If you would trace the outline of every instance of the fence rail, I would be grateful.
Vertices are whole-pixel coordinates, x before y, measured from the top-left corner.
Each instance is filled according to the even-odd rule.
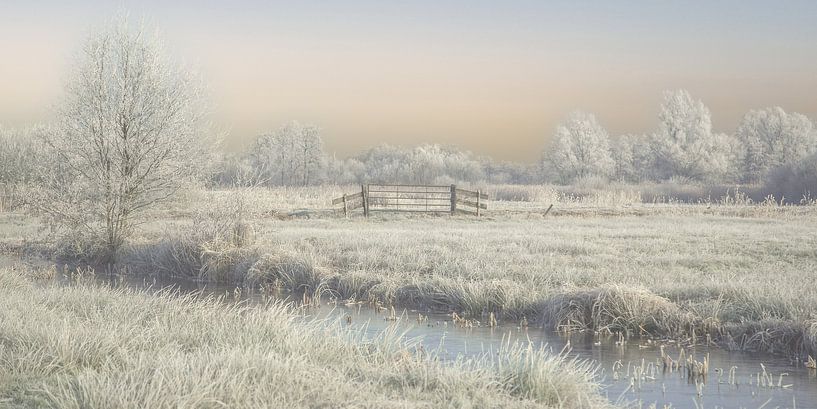
[[[487,210],[488,195],[482,192],[460,189],[453,185],[405,185],[370,184],[361,186],[361,191],[351,194],[345,194],[341,197],[332,200],[332,205],[342,204],[343,215],[347,217],[352,210],[362,208],[364,216],[368,216],[372,212],[402,212],[445,213],[455,214],[460,213],[481,216],[482,210]]]

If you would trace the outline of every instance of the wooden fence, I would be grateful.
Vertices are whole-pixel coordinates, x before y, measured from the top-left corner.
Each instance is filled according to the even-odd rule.
[[[460,213],[481,216],[483,210],[487,210],[487,195],[479,191],[472,191],[458,188],[454,185],[399,185],[370,184],[361,186],[361,191],[351,194],[346,194],[332,201],[333,205],[342,204],[343,214],[347,217],[352,210],[362,208],[364,215],[368,217],[372,212],[410,212],[433,213],[448,213],[453,214]]]

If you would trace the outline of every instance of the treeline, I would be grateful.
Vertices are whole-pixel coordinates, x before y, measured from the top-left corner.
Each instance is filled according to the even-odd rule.
[[[538,163],[532,164],[501,162],[450,146],[429,144],[413,147],[379,145],[348,158],[339,158],[326,153],[319,127],[292,121],[273,132],[259,136],[245,151],[234,154],[215,154],[208,182],[214,186],[299,186],[329,184],[355,184],[371,182],[440,184],[459,183],[520,184],[575,184],[585,180],[633,183],[670,181],[688,184],[767,184],[769,193],[790,198],[817,191],[817,128],[806,115],[787,112],[777,106],[749,111],[732,134],[713,131],[709,109],[685,90],[665,92],[656,130],[648,134],[611,136],[591,113],[574,112],[557,126]],[[13,132],[0,130],[0,184],[30,181],[36,177],[38,149],[34,132]]]
[[[710,111],[702,102],[691,97],[687,91],[666,92],[660,112],[658,129],[647,135],[623,135],[613,139],[592,114],[576,112],[558,126],[550,147],[543,154],[543,170],[555,176],[554,182],[571,183],[586,177],[596,177],[628,182],[678,180],[694,183],[760,183],[784,169],[802,168],[815,160],[814,155],[817,150],[817,131],[812,121],[802,114],[786,112],[778,107],[753,110],[747,113],[733,134],[718,133],[712,130]]]
[[[787,112],[777,106],[749,111],[732,134],[713,131],[709,109],[685,90],[665,92],[656,130],[648,134],[611,136],[591,113],[575,112],[558,125],[549,144],[545,146],[539,164],[499,162],[449,146],[423,145],[411,148],[383,145],[372,148],[350,158],[341,159],[325,154],[318,129],[313,126],[291,123],[272,133],[260,136],[252,147],[245,152],[225,158],[215,174],[214,183],[221,185],[302,185],[329,183],[341,184],[370,182],[423,183],[562,184],[573,184],[587,179],[633,183],[670,181],[688,184],[770,184],[787,187],[777,192],[817,192],[817,128],[806,115]]]
[[[279,186],[332,184],[387,183],[440,184],[463,183],[536,183],[537,166],[532,164],[501,163],[449,146],[426,144],[411,148],[383,144],[366,150],[355,156],[343,159],[328,155],[324,151],[321,139],[316,127],[293,122],[284,126],[275,132],[258,137],[252,147],[245,152],[224,157],[213,174],[213,183],[222,186]]]

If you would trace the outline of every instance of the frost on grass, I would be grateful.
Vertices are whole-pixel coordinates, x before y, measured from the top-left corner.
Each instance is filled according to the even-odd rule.
[[[21,277],[20,271],[0,270],[0,320],[4,334],[0,340],[0,402],[26,407],[82,408],[86,407],[151,408],[202,407],[260,407],[272,404],[288,407],[532,407],[593,408],[607,407],[593,376],[594,368],[583,362],[568,360],[564,355],[510,345],[496,356],[442,363],[409,345],[395,331],[383,333],[378,339],[362,342],[362,335],[325,322],[297,322],[287,306],[275,303],[256,308],[167,293],[154,295],[82,284],[64,287],[35,284]]]

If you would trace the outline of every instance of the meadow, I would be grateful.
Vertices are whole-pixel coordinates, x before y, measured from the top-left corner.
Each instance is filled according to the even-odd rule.
[[[155,212],[122,254],[121,263],[132,274],[184,277],[251,287],[280,287],[307,295],[373,301],[386,305],[423,308],[438,312],[454,312],[480,321],[490,313],[507,322],[526,320],[561,330],[586,330],[679,339],[709,336],[713,341],[730,348],[805,355],[817,352],[817,287],[803,284],[817,282],[817,235],[814,231],[817,209],[813,204],[789,206],[773,202],[755,203],[745,197],[726,196],[698,204],[645,200],[643,195],[610,190],[593,195],[564,194],[546,187],[524,187],[525,200],[493,201],[485,217],[382,214],[367,219],[356,213],[347,219],[329,205],[331,199],[355,187],[339,187],[197,191]],[[48,254],[56,250],[44,233],[32,229],[37,222],[28,215],[6,216],[3,243],[10,249]],[[55,248],[64,259],[86,259],[91,251],[74,242],[61,240]],[[492,198],[508,187],[493,187]]]
[[[608,190],[586,195],[567,194],[543,187],[533,187],[528,201],[496,201],[487,217],[409,217],[391,214],[370,219],[310,216],[302,212],[286,221],[248,222],[254,228],[251,248],[259,258],[243,279],[240,271],[222,279],[258,281],[271,280],[290,289],[310,291],[325,289],[342,298],[375,298],[389,304],[423,306],[482,318],[490,311],[508,320],[528,319],[561,329],[624,331],[676,338],[707,334],[732,348],[813,354],[817,346],[817,314],[810,300],[815,300],[815,287],[801,284],[814,281],[817,264],[817,236],[812,227],[817,218],[814,206],[781,206],[775,202],[756,203],[742,196],[725,196],[696,204],[659,202],[631,192]],[[217,193],[210,192],[209,203],[218,203]],[[318,209],[321,201],[316,198],[309,204]],[[546,216],[544,211],[551,203],[556,205]],[[274,203],[270,196],[255,201]],[[213,268],[213,274],[221,275],[225,269]]]
[[[382,307],[414,308],[430,312],[456,313],[474,325],[488,325],[491,315],[502,325],[519,326],[522,322],[566,332],[587,331],[629,338],[644,337],[790,355],[805,359],[817,351],[817,253],[817,208],[811,203],[791,206],[769,201],[759,203],[739,194],[689,203],[648,198],[642,193],[610,190],[576,194],[545,187],[494,186],[490,196],[511,199],[491,202],[485,216],[379,214],[368,219],[357,213],[347,218],[329,205],[331,199],[356,187],[335,186],[319,188],[204,190],[193,192],[164,207],[155,209],[119,257],[120,269],[128,274],[219,282],[263,291],[282,288],[306,299],[358,300]],[[35,285],[4,271],[3,321],[17,324],[4,338],[4,361],[24,366],[4,375],[16,386],[1,392],[15,403],[37,398],[47,406],[82,407],[83,402],[112,407],[210,405],[225,399],[239,406],[253,403],[238,391],[263,385],[256,399],[284,399],[296,406],[324,395],[327,407],[361,392],[358,402],[392,403],[396,406],[507,406],[546,403],[553,406],[599,407],[592,368],[543,351],[524,359],[519,348],[504,352],[506,358],[535,365],[536,382],[502,372],[509,367],[485,361],[442,365],[414,352],[397,334],[389,334],[374,347],[351,340],[355,334],[292,322],[292,308],[277,304],[255,310],[169,295],[155,296],[88,286],[63,288]],[[3,213],[0,242],[6,253],[79,261],[92,258],[93,251],[76,238],[51,234],[47,221],[19,211]],[[138,391],[149,390],[165,382],[190,393],[142,397]],[[224,363],[217,371],[234,371],[240,384],[224,384],[213,379],[214,362]],[[128,401],[105,401],[126,376]],[[84,338],[107,345],[84,345],[68,333],[91,331]],[[268,366],[311,375],[288,379]],[[331,381],[314,368],[331,366]],[[166,367],[161,376],[149,369],[160,363]],[[33,313],[26,307],[30,298],[39,300]],[[43,319],[27,322],[21,316],[32,313]],[[258,359],[282,364],[255,366]],[[95,351],[114,352],[113,358],[96,355]],[[279,348],[275,358],[267,348]],[[196,377],[182,379],[191,370]],[[49,334],[46,328],[63,328]]]

